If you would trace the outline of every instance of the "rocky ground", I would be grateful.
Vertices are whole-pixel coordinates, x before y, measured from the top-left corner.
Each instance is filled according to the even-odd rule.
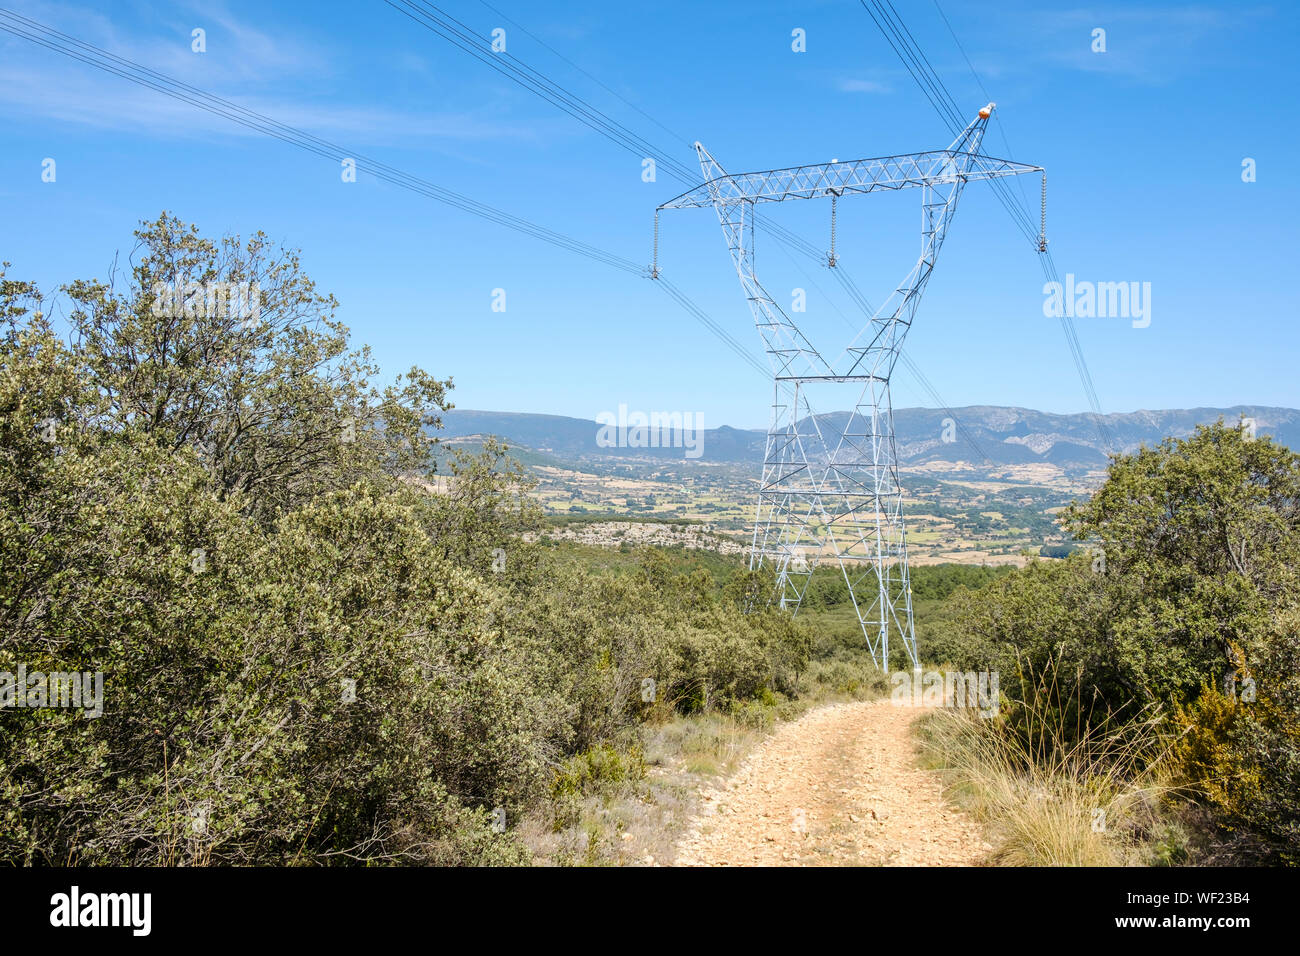
[[[677,846],[675,865],[724,866],[894,865],[901,866],[978,866],[990,849],[974,821],[945,802],[937,773],[918,768],[910,726],[921,711],[882,700],[830,705],[782,727],[762,743],[729,780],[702,794],[701,809],[688,824],[685,837]]]

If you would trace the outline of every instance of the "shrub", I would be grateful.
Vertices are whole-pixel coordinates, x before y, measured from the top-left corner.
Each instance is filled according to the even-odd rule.
[[[1181,783],[1210,807],[1221,825],[1267,847],[1267,854],[1293,863],[1300,858],[1300,808],[1295,798],[1300,780],[1300,643],[1294,599],[1300,562],[1300,457],[1266,439],[1251,440],[1220,422],[1185,438],[1115,459],[1103,487],[1087,502],[1073,505],[1064,519],[1079,540],[1091,540],[1093,550],[1050,563],[1036,562],[978,592],[956,591],[940,632],[928,647],[962,668],[994,667],[1021,680],[1050,666],[1079,675],[1084,697],[1053,702],[1061,728],[1081,726],[1081,714],[1102,711],[1117,731],[1157,706],[1165,716],[1165,732],[1176,740]],[[1239,688],[1250,680],[1259,695],[1253,702],[1224,694],[1225,680],[1234,675]],[[1025,711],[1012,705],[1005,713],[1009,727],[1022,736],[1027,730]]]
[[[807,629],[776,612],[744,612],[763,577],[739,573],[720,588],[705,567],[680,574],[666,555],[646,551],[636,574],[600,576],[568,565],[525,537],[541,525],[528,477],[496,441],[447,459],[450,475],[435,485],[433,451],[449,385],[414,369],[392,386],[377,389],[366,352],[348,352],[346,332],[289,251],[270,251],[263,237],[212,243],[166,214],[143,228],[127,287],[97,282],[71,283],[73,341],[61,341],[41,315],[36,287],[0,276],[0,669],[103,671],[106,709],[96,720],[66,710],[22,708],[0,712],[0,861],[8,863],[187,864],[524,863],[509,824],[539,800],[639,775],[638,725],[678,709],[734,710],[793,691],[811,648]],[[152,309],[155,283],[254,280],[262,284],[261,324],[244,325],[237,317]]]
[[[1183,782],[1194,790],[1214,811],[1225,828],[1262,838],[1259,853],[1290,865],[1300,864],[1300,612],[1291,608],[1271,626],[1265,654],[1238,673],[1226,690],[1207,685],[1192,703],[1178,710],[1176,722],[1181,732],[1177,753]]]

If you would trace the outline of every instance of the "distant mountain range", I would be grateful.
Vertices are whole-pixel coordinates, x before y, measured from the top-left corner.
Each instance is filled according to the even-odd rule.
[[[907,465],[931,462],[963,462],[1005,465],[1048,462],[1066,471],[1085,471],[1106,466],[1103,430],[1116,450],[1131,451],[1143,444],[1154,445],[1168,436],[1185,437],[1197,426],[1220,419],[1236,424],[1243,416],[1255,420],[1257,436],[1268,435],[1291,448],[1300,448],[1300,409],[1241,405],[1228,408],[1202,408],[1119,413],[1102,416],[1100,422],[1091,414],[1056,414],[1015,407],[969,406],[950,410],[917,408],[896,409],[894,415],[900,462]],[[592,421],[553,415],[456,409],[444,415],[443,437],[452,438],[493,435],[565,462],[592,459],[683,459],[683,448],[601,447],[597,441],[600,425]],[[761,462],[766,432],[724,426],[704,431],[702,462]],[[816,416],[823,434],[843,428],[849,412],[836,412]]]

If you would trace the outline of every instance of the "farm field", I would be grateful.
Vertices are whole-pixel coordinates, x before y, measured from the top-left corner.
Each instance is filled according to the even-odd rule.
[[[625,541],[664,544],[675,540],[630,528],[633,524],[688,525],[696,528],[724,553],[748,544],[755,514],[758,467],[738,464],[670,466],[624,462],[616,465],[589,464],[564,467],[534,464],[531,469],[537,483],[531,494],[548,515],[551,536],[617,547]],[[1029,554],[1039,555],[1043,549],[1068,545],[1054,518],[1071,501],[1087,495],[1101,476],[1071,477],[1043,466],[983,469],[968,466],[949,472],[926,467],[902,469],[910,560],[917,565],[947,563],[1023,565]]]

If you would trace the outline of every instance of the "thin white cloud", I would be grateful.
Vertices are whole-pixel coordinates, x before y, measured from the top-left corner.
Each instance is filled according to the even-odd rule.
[[[317,79],[328,70],[330,56],[299,39],[271,34],[236,21],[223,7],[206,1],[190,10],[171,8],[151,22],[162,34],[129,37],[97,11],[62,4],[30,3],[18,10],[21,14],[108,52],[207,91],[280,122],[328,138],[340,138],[342,146],[401,143],[414,139],[460,141],[493,139],[526,141],[557,133],[549,123],[525,123],[500,117],[490,108],[463,112],[411,112],[356,103],[329,105],[313,98],[263,95],[262,89],[284,89],[296,79]],[[137,131],[157,136],[190,138],[215,134],[264,135],[153,90],[103,72],[8,33],[0,32],[0,104],[10,116],[49,119],[98,128]],[[201,26],[207,31],[207,54],[192,53],[190,29]],[[417,58],[407,57],[398,67],[408,72],[426,65]]]
[[[90,67],[78,67],[75,72],[58,73],[9,68],[0,69],[0,104],[9,115],[51,119],[103,129],[132,130],[160,136],[185,138],[215,134],[248,136],[264,134],[155,91],[109,75],[96,74]],[[381,142],[439,138],[455,140],[532,139],[539,134],[533,126],[508,121],[494,121],[481,115],[410,113],[379,108],[348,106],[325,106],[294,101],[280,101],[230,95],[231,102],[280,122],[325,138],[354,137],[369,142]]]
[[[1062,67],[1086,72],[1118,75],[1149,83],[1165,83],[1182,74],[1206,68],[1214,62],[1214,54],[1221,51],[1226,37],[1248,20],[1272,15],[1268,8],[1242,7],[1220,10],[1198,5],[1179,6],[1124,6],[1061,10],[1033,15],[1030,19],[1042,50],[1042,58]],[[1093,52],[1094,30],[1105,30],[1105,52]]]
[[[872,80],[854,79],[842,79],[839,84],[840,91],[854,93],[884,94],[892,92],[891,87],[884,83]]]
[[[111,16],[95,8],[40,0],[14,4],[17,13],[123,58],[127,58],[188,81],[217,73],[223,78],[267,78],[311,68],[319,71],[328,60],[322,51],[307,47],[299,36],[290,34],[273,36],[234,19],[221,4],[206,2],[194,6],[190,14],[172,4],[159,6],[147,4],[147,14],[135,9],[136,20],[144,19],[152,26],[149,35],[124,31]],[[191,30],[202,27],[207,33],[208,52],[200,57],[191,50]]]

